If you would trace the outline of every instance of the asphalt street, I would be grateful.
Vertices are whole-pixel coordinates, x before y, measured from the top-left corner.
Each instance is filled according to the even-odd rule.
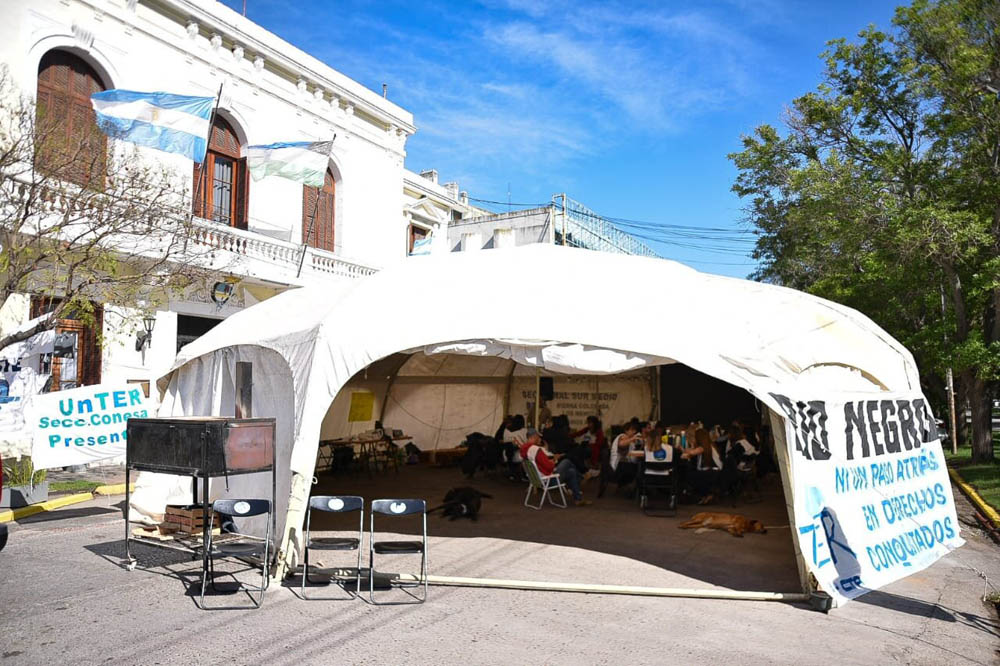
[[[27,519],[12,527],[10,544],[0,555],[0,662],[3,666],[71,663],[78,664],[568,664],[994,664],[1000,662],[1000,628],[995,609],[981,602],[984,584],[976,569],[1000,586],[1000,550],[980,533],[967,527],[970,506],[956,493],[966,545],[926,570],[826,614],[798,604],[431,587],[429,602],[420,606],[373,606],[363,601],[299,600],[291,587],[272,586],[261,610],[199,611],[192,595],[200,569],[187,555],[141,546],[139,570],[124,570],[121,512],[106,498]],[[491,538],[431,537],[431,573],[462,575],[488,562],[521,578],[585,571],[606,575],[602,580],[659,580],[660,570],[648,563],[582,548]],[[247,603],[240,595],[219,595],[210,600],[218,604]],[[727,548],[738,542],[719,532]],[[320,594],[335,594],[339,589],[322,588]]]

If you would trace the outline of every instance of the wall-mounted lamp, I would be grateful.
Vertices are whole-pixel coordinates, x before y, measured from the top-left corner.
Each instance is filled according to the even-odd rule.
[[[137,352],[141,352],[150,347],[152,334],[156,321],[155,316],[147,315],[142,320],[144,330],[137,332],[135,348]]]

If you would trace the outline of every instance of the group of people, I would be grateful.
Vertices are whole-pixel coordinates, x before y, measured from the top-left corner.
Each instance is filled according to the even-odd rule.
[[[699,423],[692,423],[687,426],[668,426],[662,422],[641,421],[633,419],[623,426],[623,432],[616,437],[609,448],[608,464],[611,473],[603,479],[599,496],[609,482],[614,482],[619,488],[637,482],[641,463],[646,474],[677,474],[679,491],[696,497],[699,504],[707,504],[713,501],[716,494],[732,492],[742,474],[750,473],[761,448],[756,429],[745,423],[734,421],[727,429],[717,425],[708,431]]]
[[[641,421],[635,417],[625,424],[609,446],[600,418],[589,415],[583,428],[573,430],[566,415],[548,417],[541,431],[527,426],[522,415],[513,415],[505,418],[496,434],[496,440],[500,442],[511,480],[523,480],[522,460],[532,460],[542,475],[557,474],[571,491],[576,504],[582,506],[591,503],[583,498],[582,486],[588,479],[600,477],[599,498],[612,481],[620,488],[629,486],[639,480],[640,469],[645,474],[676,474],[680,490],[695,497],[700,504],[709,504],[718,492],[731,492],[741,474],[749,473],[761,448],[756,429],[749,424],[735,421],[726,429],[718,425],[707,431],[699,422],[684,426],[669,426],[661,422]]]
[[[575,503],[581,507],[592,503],[583,498],[582,483],[600,475],[600,453],[606,442],[602,424],[597,416],[589,416],[584,427],[578,430],[572,430],[567,415],[550,416],[544,423],[545,427],[540,431],[532,427],[526,427],[523,415],[507,416],[496,433],[496,439],[500,441],[508,468],[508,477],[514,480],[524,480],[521,465],[522,460],[533,460],[541,475],[558,474],[559,478],[570,489]]]

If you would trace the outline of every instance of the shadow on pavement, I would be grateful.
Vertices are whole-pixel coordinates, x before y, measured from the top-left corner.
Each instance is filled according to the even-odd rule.
[[[882,591],[876,590],[855,599],[855,603],[862,603],[912,615],[951,622],[956,622],[976,629],[994,637],[1000,637],[1000,622],[988,616],[989,610],[984,606],[983,615],[966,612],[957,611],[936,603],[931,603]]]
[[[112,507],[87,507],[78,509],[64,508],[53,511],[45,511],[22,518],[16,521],[18,525],[27,525],[54,521],[67,520],[71,520],[77,518],[100,515],[121,514],[121,509],[117,509]]]

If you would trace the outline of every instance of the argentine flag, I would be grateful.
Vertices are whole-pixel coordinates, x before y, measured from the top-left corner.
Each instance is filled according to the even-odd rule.
[[[323,187],[329,158],[333,148],[333,141],[323,141],[315,142],[303,141],[301,142],[282,142],[265,145],[250,145],[247,150],[247,161],[249,170],[254,180],[260,180],[270,175],[278,175],[314,187]]]
[[[116,89],[91,94],[91,99],[99,127],[109,136],[133,143],[187,156],[195,162],[202,163],[206,154],[209,125],[215,98],[179,95],[162,92],[140,92]]]

